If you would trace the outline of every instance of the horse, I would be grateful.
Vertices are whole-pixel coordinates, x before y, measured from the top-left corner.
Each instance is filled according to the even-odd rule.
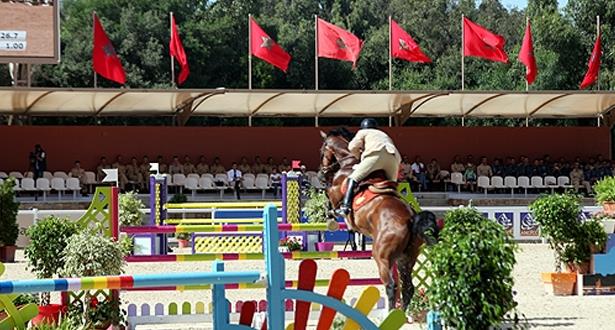
[[[424,243],[431,245],[437,243],[439,228],[435,215],[431,212],[416,212],[396,194],[380,194],[352,213],[354,222],[347,218],[346,222],[353,226],[355,230],[373,239],[372,256],[377,265],[380,279],[385,286],[389,309],[396,308],[396,295],[398,286],[393,277],[393,265],[397,263],[401,285],[401,307],[406,310],[414,293],[414,286],[412,282],[412,270]],[[327,134],[320,132],[323,139],[323,144],[320,151],[321,162],[318,175],[326,186],[325,190],[332,207],[337,208],[343,199],[346,178],[352,171],[352,166],[358,163],[359,159],[348,150],[348,144],[353,135],[345,129],[334,129]]]

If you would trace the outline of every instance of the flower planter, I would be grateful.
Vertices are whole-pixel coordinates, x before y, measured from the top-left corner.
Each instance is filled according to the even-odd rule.
[[[13,263],[15,260],[15,256],[16,248],[18,248],[14,245],[6,245],[8,246],[4,246],[0,247],[0,261],[2,262],[9,263]]]
[[[57,324],[59,317],[60,313],[62,310],[62,305],[56,304],[51,304],[47,305],[38,307],[39,313],[36,317],[31,320],[32,325],[47,324]]]
[[[287,253],[289,252],[288,247],[284,246],[279,246],[278,249],[279,252],[282,253]]]
[[[611,234],[615,232],[615,220],[602,220],[602,224],[606,233],[609,234]]]
[[[562,296],[573,295],[575,291],[575,286],[577,278],[577,273],[542,273],[541,275],[545,288],[548,293],[552,293],[557,296]]]
[[[334,247],[334,243],[332,242],[317,242],[319,243],[315,243],[316,250],[319,251],[332,251]]]
[[[178,239],[178,244],[179,248],[187,248],[189,246],[189,242],[188,240]]]
[[[603,208],[604,213],[610,215],[615,215],[615,202],[603,202],[602,206]]]
[[[569,272],[573,273],[584,274],[588,274],[590,269],[590,265],[589,261],[578,264],[573,263],[569,263],[566,265]]]

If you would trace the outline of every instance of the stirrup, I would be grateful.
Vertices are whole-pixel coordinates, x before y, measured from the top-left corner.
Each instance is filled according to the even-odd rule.
[[[335,211],[336,215],[343,217],[345,217],[349,215],[352,211],[352,208],[348,205],[342,205],[336,210]]]

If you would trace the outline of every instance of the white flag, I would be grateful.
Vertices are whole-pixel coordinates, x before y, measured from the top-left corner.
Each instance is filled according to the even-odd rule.
[[[103,169],[104,174],[105,172],[105,176],[102,181],[103,182],[113,182],[117,183],[118,181],[118,169]]]

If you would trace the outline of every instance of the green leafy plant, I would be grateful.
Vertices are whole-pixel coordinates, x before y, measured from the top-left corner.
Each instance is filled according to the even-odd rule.
[[[594,184],[593,188],[595,192],[595,198],[597,202],[602,203],[615,203],[615,177],[610,176],[602,179],[598,181]]]
[[[582,234],[581,227],[581,223],[578,219],[581,209],[580,199],[577,195],[569,194],[553,194],[540,197],[528,206],[535,220],[540,226],[540,233],[541,237],[545,238],[555,254],[555,268],[557,272],[561,272],[561,264],[564,260],[564,252],[566,251],[565,259],[570,260],[572,255],[579,251],[576,248],[567,246],[573,244]]]
[[[41,323],[30,328],[32,330],[87,330],[91,328],[91,325],[78,325],[69,318],[63,318],[58,324],[54,324],[45,322]]]
[[[425,323],[425,316],[429,309],[429,300],[425,290],[422,287],[419,291],[414,294],[408,307],[407,314],[411,315],[413,319],[413,322],[421,323]]]
[[[39,297],[34,294],[19,294],[13,301],[14,305],[16,306],[20,306],[25,305],[31,303],[36,304],[38,305],[40,300]]]
[[[445,219],[446,226],[440,233],[440,242],[431,248],[433,280],[427,293],[430,306],[439,311],[446,324],[456,329],[484,329],[501,324],[505,319],[506,314],[517,306],[513,298],[513,278],[512,273],[515,262],[515,253],[517,246],[511,236],[498,224],[485,218],[475,208],[460,208],[447,213]]]
[[[191,238],[191,234],[189,233],[176,233],[175,236],[178,240],[189,240]]]
[[[293,237],[288,237],[290,238],[282,238],[279,245],[287,247],[289,251],[298,251],[302,249],[302,247],[301,243],[297,239]]]
[[[15,185],[15,179],[10,177],[0,185],[0,246],[14,246],[17,240],[19,232],[19,230],[17,223],[17,217],[19,206],[19,202],[16,201],[15,197],[15,193],[13,189]]]
[[[97,235],[90,235],[85,233],[81,233],[71,237],[68,242],[64,251],[64,257],[62,258],[64,265],[62,272],[63,276],[72,277],[118,275],[122,273],[125,262],[124,258],[127,253],[121,243],[115,241],[110,238]]]
[[[590,249],[592,246],[594,251],[601,251],[606,245],[608,238],[608,236],[603,227],[601,220],[592,218],[588,220],[581,225],[581,230],[584,235],[580,236],[585,238],[590,247]]]
[[[188,199],[186,195],[181,193],[177,193],[176,195],[175,193],[169,201],[169,203],[184,203],[188,201]]]
[[[304,204],[303,209],[303,213],[310,223],[323,223],[327,221],[327,217],[328,205],[329,201],[324,191],[315,189],[316,188],[311,187],[306,194],[308,198]]]
[[[127,192],[119,196],[119,221],[121,226],[138,226],[143,224],[143,212],[140,210],[146,207],[141,200],[137,196],[135,192]]]

